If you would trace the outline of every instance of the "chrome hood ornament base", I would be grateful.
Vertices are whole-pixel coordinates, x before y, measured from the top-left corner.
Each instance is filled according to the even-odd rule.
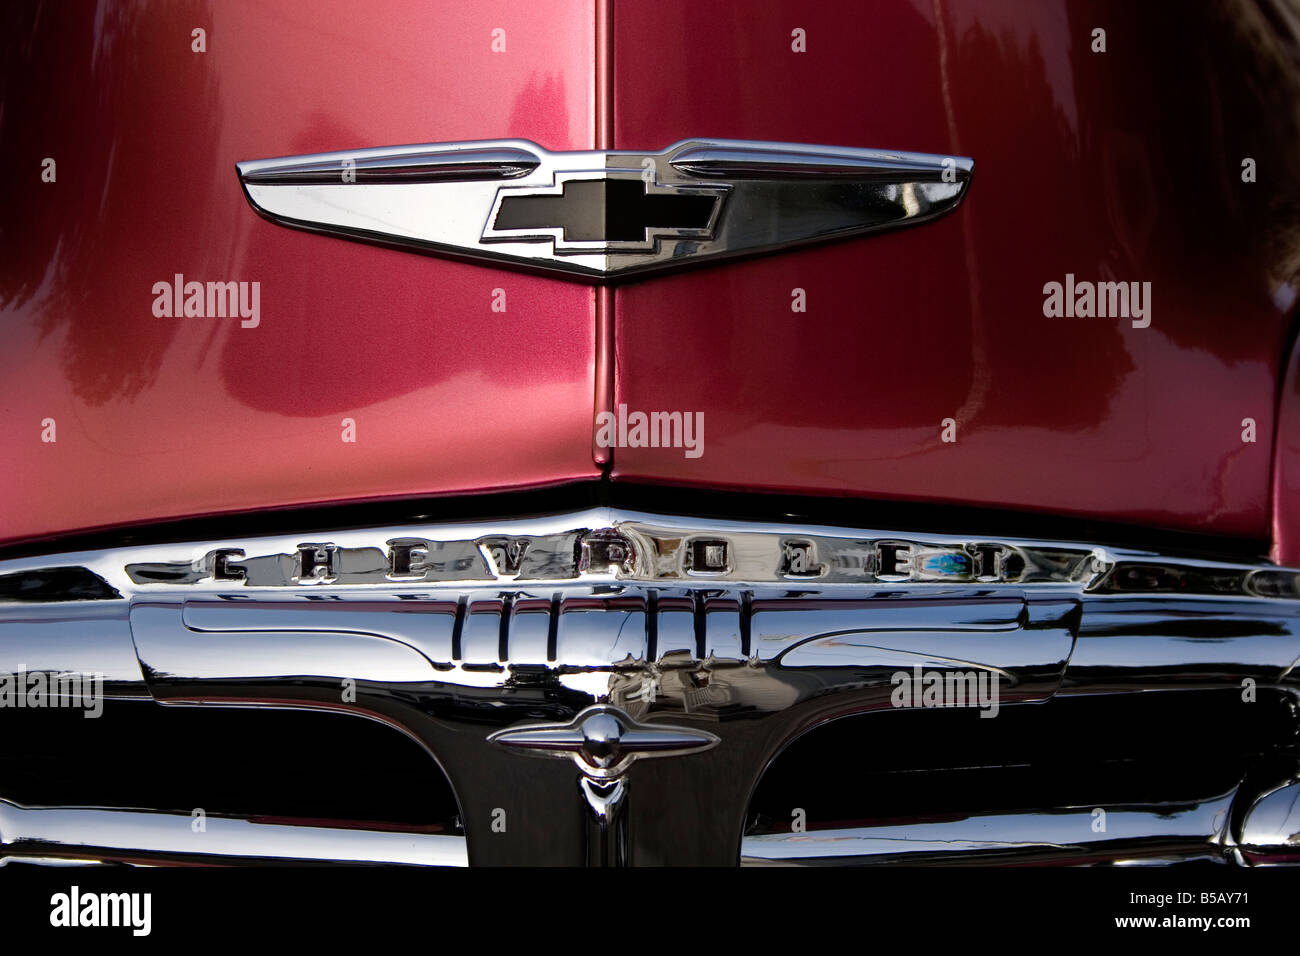
[[[491,734],[487,739],[506,748],[529,756],[571,758],[584,775],[599,783],[622,777],[636,759],[678,756],[710,749],[719,743],[719,738],[709,732],[688,728],[639,723],[619,708],[599,703],[585,709],[571,721],[561,724],[544,723],[519,726]]]
[[[415,250],[562,273],[596,280],[664,269],[708,259],[759,253],[811,242],[854,236],[932,219],[956,207],[968,186],[975,165],[970,158],[842,147],[726,140],[686,140],[659,152],[617,151],[549,152],[527,140],[502,140],[370,149],[241,162],[237,169],[248,199],[261,214],[275,223],[348,238],[381,242]]]
[[[577,783],[588,808],[586,842],[589,865],[626,865],[628,858],[625,809],[628,787],[625,775],[636,759],[679,756],[713,749],[721,739],[710,732],[685,727],[640,723],[618,707],[603,703],[588,707],[567,723],[548,723],[517,726],[491,734],[486,739],[520,755],[572,759],[582,774]]]

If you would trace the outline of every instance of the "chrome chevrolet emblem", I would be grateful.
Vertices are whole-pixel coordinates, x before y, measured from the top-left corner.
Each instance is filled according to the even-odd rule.
[[[553,240],[553,250],[562,254],[589,251],[616,252],[653,252],[662,239],[711,239],[727,186],[682,187],[655,183],[628,169],[557,174],[555,185],[537,188],[501,186],[482,238],[484,242]]]
[[[490,741],[522,754],[532,756],[571,759],[588,779],[604,783],[621,777],[637,759],[678,756],[708,750],[717,745],[720,738],[708,732],[687,728],[639,723],[617,707],[598,703],[584,710],[568,723],[527,725],[497,732],[489,736]]]
[[[248,199],[261,214],[276,223],[348,238],[377,241],[414,250],[601,279],[664,269],[700,260],[757,253],[817,241],[855,236],[932,219],[956,207],[968,186],[975,165],[970,158],[842,147],[726,140],[687,140],[659,152],[617,151],[550,152],[526,140],[502,140],[368,149],[238,163],[238,172]]]

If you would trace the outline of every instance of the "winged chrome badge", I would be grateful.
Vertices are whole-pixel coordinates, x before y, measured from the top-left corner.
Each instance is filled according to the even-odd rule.
[[[692,728],[639,723],[617,708],[604,703],[587,708],[566,724],[530,724],[499,731],[489,735],[488,740],[525,755],[572,759],[587,778],[604,783],[622,776],[636,759],[678,756],[710,749],[720,742],[716,735]]]
[[[596,280],[850,236],[926,221],[955,208],[968,186],[975,166],[970,158],[841,147],[727,140],[686,140],[659,152],[615,151],[551,152],[522,139],[355,150],[238,163],[239,178],[253,207],[273,222],[348,238],[375,241],[421,251],[570,274]]]
[[[582,773],[578,787],[590,811],[587,834],[588,863],[595,865],[625,865],[627,861],[626,772],[637,759],[681,756],[709,750],[721,743],[718,735],[688,727],[640,723],[619,708],[604,702],[587,707],[567,723],[536,723],[512,727],[489,735],[486,740],[527,756],[572,759]]]

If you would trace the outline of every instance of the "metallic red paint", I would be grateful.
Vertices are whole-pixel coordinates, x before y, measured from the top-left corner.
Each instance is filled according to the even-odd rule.
[[[1273,516],[1273,546],[1271,558],[1278,563],[1294,567],[1300,565],[1300,341],[1293,344],[1282,389],[1280,393],[1276,428],[1272,494]],[[1257,437],[1260,442],[1268,442],[1268,435],[1261,434]]]
[[[615,478],[1013,507],[1257,538],[1269,534],[1269,448],[1275,385],[1294,291],[1264,228],[1285,223],[1273,201],[1298,180],[1294,98],[1269,100],[1260,90],[1295,88],[1295,70],[1272,62],[1243,31],[1263,25],[1249,4],[1167,6],[1129,3],[868,2],[729,4],[620,2],[615,15],[616,146],[657,148],[689,135],[843,144],[968,155],[977,161],[970,195],[956,213],[916,229],[629,285],[616,292],[617,400],[633,410],[704,411],[705,451],[698,460],[664,449],[617,449]],[[1042,286],[1069,273],[1081,279],[1151,281],[1154,321],[1144,330],[1118,319],[1044,319]],[[1252,185],[1239,178],[1244,154],[1274,172]],[[1107,28],[1109,53],[1089,51],[1094,26]],[[1243,444],[1241,421],[1255,418],[1262,440]],[[808,53],[791,53],[791,29],[806,30]],[[957,420],[956,443],[940,441],[944,418]],[[807,313],[790,311],[794,288],[806,290]]]
[[[612,452],[615,479],[1005,506],[1250,537],[1267,535],[1274,394],[1292,304],[1300,229],[1279,199],[1300,176],[1296,72],[1248,0],[1168,7],[1117,0],[709,3],[663,0],[545,0],[537,3],[301,4],[273,2],[13,6],[0,15],[5,84],[0,90],[0,314],[6,341],[0,356],[0,543],[98,527],[297,504],[530,486],[599,476],[604,450],[592,448],[592,406],[705,412],[705,455],[628,447]],[[528,137],[551,149],[660,148],[689,135],[785,140],[970,154],[978,164],[968,202],[943,220],[889,235],[673,275],[608,290],[401,253],[280,228],[256,218],[235,181],[235,160],[409,142]],[[1042,285],[1066,276],[1153,282],[1154,321],[1146,330],[1113,320],[1043,318]],[[262,282],[261,326],[220,319],[154,319],[151,286],[180,272],[190,278]],[[1273,503],[1280,550],[1300,561],[1294,492],[1300,454],[1283,445]],[[1258,159],[1261,181],[1246,187],[1238,175],[1242,155]],[[42,157],[58,159],[58,183],[39,182]],[[1108,53],[1089,52],[1093,27],[1108,29]],[[340,442],[342,418],[357,420],[357,444]],[[192,28],[207,29],[207,53],[190,52]],[[40,442],[42,419],[58,421],[58,443]],[[794,27],[807,31],[808,54],[789,51]],[[507,289],[509,312],[490,311],[492,289]],[[808,312],[790,312],[791,289],[806,289]],[[491,53],[492,28],[506,29],[507,54]],[[1260,442],[1240,441],[1245,417],[1256,420]],[[940,441],[942,420],[957,419],[957,442]]]
[[[594,137],[592,13],[589,4],[551,0],[526,4],[398,3],[377,10],[358,3],[223,3],[105,4],[46,4],[38,11],[11,7],[0,36],[7,79],[0,105],[0,201],[5,239],[0,276],[0,448],[0,541],[101,526],[312,502],[527,486],[598,475],[591,456],[594,291],[588,287],[417,256],[287,230],[261,220],[247,204],[234,171],[237,160],[377,145],[512,136],[531,138],[553,149],[590,149]],[[192,279],[261,281],[261,326],[244,330],[236,319],[155,319],[151,286],[177,273]],[[207,53],[191,52],[191,29],[205,28]],[[56,158],[57,182],[41,183],[41,161]],[[494,27],[506,29],[507,53],[490,51]],[[493,288],[506,289],[508,312],[491,311]],[[356,420],[357,443],[341,442],[343,418]],[[57,443],[40,441],[45,418],[56,420]]]

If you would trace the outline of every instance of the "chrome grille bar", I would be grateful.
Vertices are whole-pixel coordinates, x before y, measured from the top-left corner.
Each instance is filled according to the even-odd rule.
[[[1095,830],[1090,809],[1060,809],[1025,813],[973,816],[959,820],[751,835],[742,841],[742,865],[784,864],[795,865],[939,864],[1047,861],[1123,863],[1127,860],[1203,858],[1226,862],[1229,855],[1223,844],[1233,793],[1210,801],[1188,805],[1115,809],[1107,813],[1105,831]]]
[[[122,862],[140,864],[249,862],[259,860],[278,863],[376,863],[427,866],[464,866],[468,864],[465,839],[459,836],[299,825],[210,816],[205,818],[200,831],[190,815],[134,810],[60,807],[24,807],[0,799],[0,861],[57,859],[87,862]]]

